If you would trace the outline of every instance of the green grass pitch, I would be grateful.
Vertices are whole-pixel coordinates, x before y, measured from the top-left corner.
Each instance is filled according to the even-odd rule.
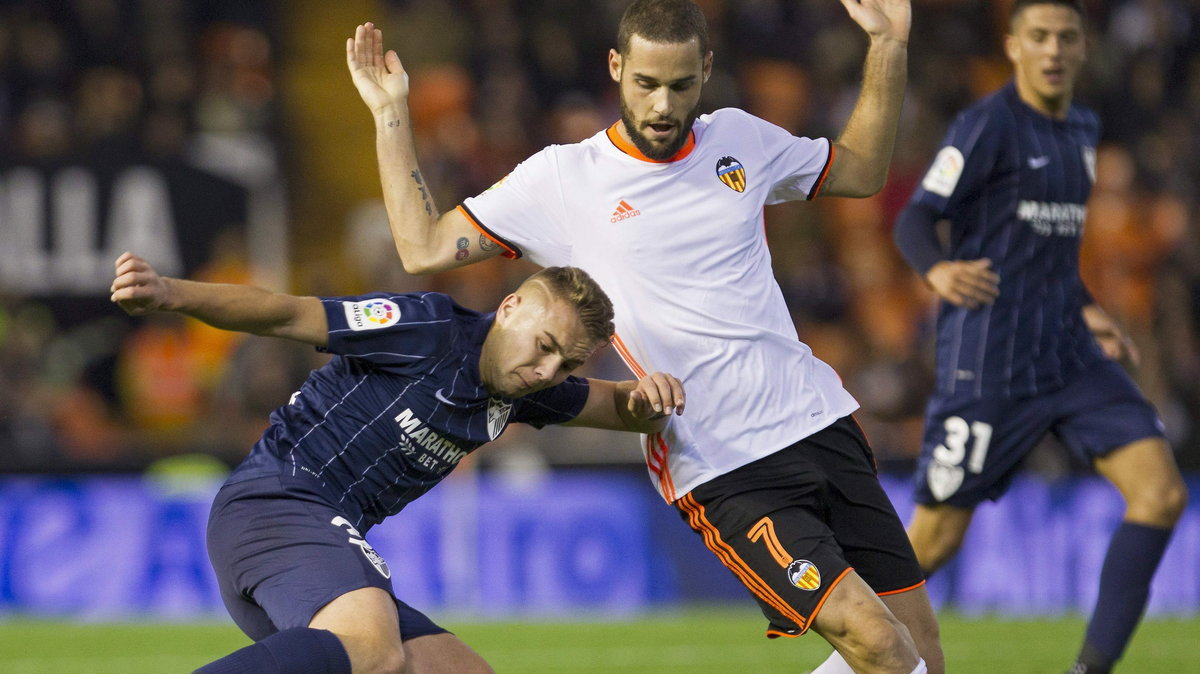
[[[656,674],[752,674],[758,672],[807,671],[823,660],[829,649],[815,633],[796,639],[767,640],[762,634],[763,621],[752,607],[719,608],[715,607],[655,613],[627,620],[518,622],[461,620],[434,617],[477,649],[502,674],[595,674],[612,672]],[[7,674],[62,673],[126,674],[186,672],[249,642],[231,623],[183,624],[91,624],[0,619],[0,671]],[[943,641],[950,673],[1064,673],[1083,633],[1083,619],[1014,620],[994,618],[965,618],[949,614],[942,616]],[[1148,621],[1142,625],[1118,671],[1131,673],[1200,672],[1200,653],[1197,649],[1200,619]]]

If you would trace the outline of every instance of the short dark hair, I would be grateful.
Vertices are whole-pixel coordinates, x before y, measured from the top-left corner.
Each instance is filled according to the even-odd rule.
[[[1012,5],[1009,12],[1009,30],[1012,30],[1016,20],[1021,13],[1028,7],[1036,5],[1056,5],[1068,8],[1074,10],[1080,17],[1082,23],[1086,24],[1087,17],[1086,10],[1082,0],[1015,0]]]
[[[668,44],[686,43],[693,38],[697,39],[701,55],[707,54],[709,50],[709,41],[706,20],[700,8],[689,0],[635,0],[626,9],[619,23],[617,42],[617,51],[623,56],[628,55],[632,36],[637,35],[650,42]]]
[[[539,283],[554,297],[568,303],[576,310],[588,336],[595,343],[608,344],[615,332],[613,306],[609,297],[594,279],[579,267],[554,267],[543,268],[525,280],[522,286],[532,283]]]

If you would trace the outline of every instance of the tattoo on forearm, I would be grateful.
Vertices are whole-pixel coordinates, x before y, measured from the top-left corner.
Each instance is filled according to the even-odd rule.
[[[469,239],[466,237],[459,237],[456,242],[457,251],[455,256],[457,260],[463,260],[469,257]]]
[[[426,212],[429,216],[433,214],[433,207],[426,188],[421,177],[419,170],[412,170],[411,175],[417,185],[423,200]]]
[[[391,120],[386,122],[387,127],[396,127],[401,126],[402,122],[399,120]]]
[[[481,250],[486,252],[491,251],[499,247],[499,245],[490,239],[485,234],[480,234],[479,239],[479,245]]]

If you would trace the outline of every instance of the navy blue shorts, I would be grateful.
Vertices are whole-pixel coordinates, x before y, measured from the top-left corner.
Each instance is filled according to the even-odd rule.
[[[972,509],[986,499],[996,500],[1008,489],[1023,459],[1047,433],[1053,433],[1066,447],[1088,463],[1136,440],[1163,436],[1163,427],[1154,409],[1122,368],[1115,362],[1107,360],[1087,370],[1068,385],[1054,392],[1018,399],[932,398],[927,411],[924,443],[918,464],[915,500],[926,505],[943,503]]]
[[[675,503],[681,515],[721,560],[753,594],[768,621],[767,636],[798,636],[808,630],[828,595],[852,568],[880,595],[895,594],[920,587],[925,581],[902,524],[878,479],[873,454],[859,426],[847,416],[795,444],[704,483]]]
[[[447,632],[421,613],[395,598],[387,564],[345,518],[317,495],[297,495],[295,491],[285,492],[278,477],[264,477],[226,485],[219,491],[212,506],[207,531],[207,547],[225,606],[236,623],[249,637],[257,641],[285,629],[307,626],[320,609],[340,595],[369,586],[389,592],[396,601],[402,640]]]

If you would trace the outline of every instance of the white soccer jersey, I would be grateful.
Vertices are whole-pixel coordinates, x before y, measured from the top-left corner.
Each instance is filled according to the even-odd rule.
[[[496,186],[458,207],[487,235],[505,248],[509,257],[525,255],[540,266],[571,265],[585,269],[611,297],[615,307],[616,349],[636,375],[664,371],[683,380],[688,401],[684,415],[673,417],[665,432],[642,438],[650,475],[665,500],[673,502],[704,482],[797,442],[858,408],[835,372],[800,341],[771,267],[762,214],[763,205],[816,195],[833,157],[829,140],[800,138],[738,109],[722,109],[696,120],[689,143],[671,160],[651,161],[620,137],[615,126],[578,144],[548,147],[526,160]]]

